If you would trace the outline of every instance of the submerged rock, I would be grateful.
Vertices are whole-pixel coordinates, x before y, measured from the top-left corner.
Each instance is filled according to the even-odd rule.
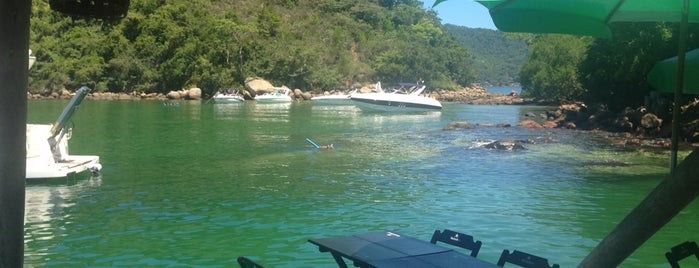
[[[512,126],[508,123],[504,123],[506,122],[495,124],[490,122],[486,122],[473,124],[467,121],[452,121],[445,126],[444,125],[443,130],[449,130],[468,129],[472,129],[478,127],[499,127],[503,128],[506,127],[510,127]]]
[[[615,167],[627,167],[632,165],[630,164],[625,162],[612,160],[589,160],[591,161],[586,161],[581,164],[584,166],[596,166]]]
[[[544,127],[539,123],[533,120],[524,120],[519,123],[518,122],[518,126],[534,129],[539,129]]]
[[[514,140],[498,140],[485,145],[483,147],[487,149],[503,150],[508,151],[523,150],[525,149],[523,145],[522,146],[522,142]]]
[[[476,126],[466,121],[455,121],[447,124],[443,129],[444,130],[448,130],[467,129],[472,129],[476,127]]]

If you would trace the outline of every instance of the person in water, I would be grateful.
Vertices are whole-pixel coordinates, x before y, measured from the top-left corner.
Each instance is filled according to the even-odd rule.
[[[334,145],[333,144],[323,145],[319,145],[309,138],[306,138],[306,141],[313,145],[315,148],[320,149],[334,149]]]

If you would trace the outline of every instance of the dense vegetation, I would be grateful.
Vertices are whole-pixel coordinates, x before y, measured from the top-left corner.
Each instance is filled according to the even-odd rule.
[[[542,100],[547,101],[575,100],[579,99],[584,91],[582,84],[578,78],[579,74],[578,66],[586,56],[587,47],[593,38],[568,35],[541,35],[536,37],[531,45],[531,53],[526,61],[523,65],[520,72],[524,93]]]
[[[596,39],[585,37],[562,35],[538,35],[530,41],[531,54],[522,68],[520,75],[523,87],[523,93],[539,99],[552,101],[573,100],[583,100],[591,104],[602,105],[612,111],[619,111],[627,107],[636,107],[648,104],[647,98],[654,89],[647,83],[646,76],[655,63],[663,59],[677,55],[677,24],[669,23],[626,23],[624,24],[615,24],[612,29],[613,34],[611,39]],[[690,34],[689,49],[699,47],[699,35]],[[689,33],[699,32],[699,26],[690,26]],[[667,98],[669,94],[659,94],[660,98]]]
[[[615,24],[612,39],[607,39],[562,35],[504,34],[497,31],[442,25],[434,12],[422,9],[422,2],[415,0],[203,0],[186,1],[132,0],[127,18],[119,21],[79,20],[64,16],[51,10],[47,0],[32,1],[30,44],[38,60],[30,74],[30,92],[46,93],[64,88],[73,89],[85,84],[98,91],[125,92],[164,92],[194,86],[201,87],[208,93],[224,87],[241,87],[247,77],[260,76],[277,85],[282,84],[307,91],[354,87],[358,83],[375,82],[414,82],[421,78],[432,88],[455,88],[475,82],[496,85],[521,82],[524,95],[547,101],[583,100],[592,104],[600,104],[614,110],[643,105],[651,89],[644,77],[657,61],[677,54],[676,23],[639,23]],[[699,47],[699,35],[690,34],[689,48]],[[699,33],[699,26],[690,26],[690,33]]]
[[[226,87],[241,87],[247,77],[260,76],[275,84],[310,90],[353,87],[356,83],[377,81],[396,82],[413,82],[422,77],[430,87],[450,88],[470,84],[476,76],[468,51],[447,33],[434,12],[422,9],[422,3],[414,0],[214,0],[173,1],[157,0],[132,0],[127,18],[119,21],[80,20],[67,17],[51,10],[47,0],[32,1],[30,44],[38,60],[30,74],[30,92],[45,93],[64,88],[76,88],[85,84],[98,91],[127,92],[165,92],[192,86],[201,87],[206,92]]]
[[[483,85],[508,85],[519,83],[519,71],[529,52],[529,49],[525,40],[518,36],[488,29],[477,29],[447,24],[445,26],[448,32],[457,40],[466,46],[472,57],[473,65],[477,71],[477,77],[475,81]]]

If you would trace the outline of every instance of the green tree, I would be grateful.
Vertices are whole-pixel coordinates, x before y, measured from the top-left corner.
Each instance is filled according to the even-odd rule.
[[[546,34],[537,36],[534,40],[530,48],[531,52],[528,59],[523,65],[519,74],[521,81],[523,95],[547,101],[553,102],[566,100],[577,99],[584,93],[584,89],[579,79],[578,65],[585,59],[587,47],[591,43],[591,38],[567,35]]]
[[[446,34],[434,12],[425,11],[419,1],[409,0],[376,1],[370,0],[287,0],[240,1],[224,0],[212,1],[198,0],[190,1],[132,0],[127,17],[117,22],[75,19],[51,11],[47,0],[32,1],[31,45],[38,60],[30,75],[30,91],[48,93],[65,87],[74,88],[85,84],[99,91],[124,92],[162,92],[196,86],[209,93],[224,87],[241,87],[247,77],[260,76],[274,83],[307,90],[328,89],[353,86],[357,83],[380,81],[414,81],[422,76],[429,83],[451,87],[469,84],[474,77],[468,51]]]
[[[447,24],[445,27],[448,33],[454,37],[458,42],[463,44],[468,48],[469,54],[472,56],[473,68],[477,72],[475,81],[485,85],[510,85],[514,83],[519,83],[519,74],[520,68],[529,53],[528,41],[532,39],[533,34],[514,33],[505,33],[498,31],[486,29],[475,29]]]
[[[636,107],[644,104],[644,99],[652,89],[648,84],[645,77],[656,62],[665,58],[677,55],[677,38],[675,32],[677,24],[653,23],[629,23],[614,25],[612,39],[597,39],[589,48],[587,58],[581,64],[582,82],[588,90],[584,96],[585,102],[603,104],[613,111],[618,111],[626,107]],[[698,39],[693,34],[689,39],[690,47],[696,47]],[[689,32],[696,32],[698,27],[694,26]]]

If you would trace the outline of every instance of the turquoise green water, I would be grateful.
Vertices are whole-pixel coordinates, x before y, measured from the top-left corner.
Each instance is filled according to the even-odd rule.
[[[330,254],[320,252],[306,239],[388,229],[428,240],[434,230],[447,228],[469,233],[484,242],[479,258],[495,262],[503,249],[518,249],[549,258],[563,267],[574,267],[667,173],[668,153],[649,150],[639,151],[610,146],[602,134],[562,130],[529,130],[516,127],[504,128],[484,126],[469,130],[446,131],[441,130],[450,121],[509,123],[515,126],[523,114],[544,109],[536,107],[445,104],[442,112],[400,115],[361,112],[350,106],[321,106],[306,102],[281,106],[270,104],[213,104],[204,102],[108,101],[85,100],[74,118],[71,154],[99,154],[104,168],[99,176],[28,184],[25,226],[25,264],[29,267],[141,267],[145,266],[234,267],[236,257],[244,254],[270,267],[334,267]],[[663,254],[677,243],[698,238],[695,225],[699,217],[696,201],[623,263],[622,267],[667,267]],[[50,123],[59,115],[67,101],[29,101],[29,123]],[[507,152],[484,150],[478,146],[492,139],[529,139],[525,151]],[[334,144],[335,150],[318,151],[305,141],[306,136],[321,144]]]

